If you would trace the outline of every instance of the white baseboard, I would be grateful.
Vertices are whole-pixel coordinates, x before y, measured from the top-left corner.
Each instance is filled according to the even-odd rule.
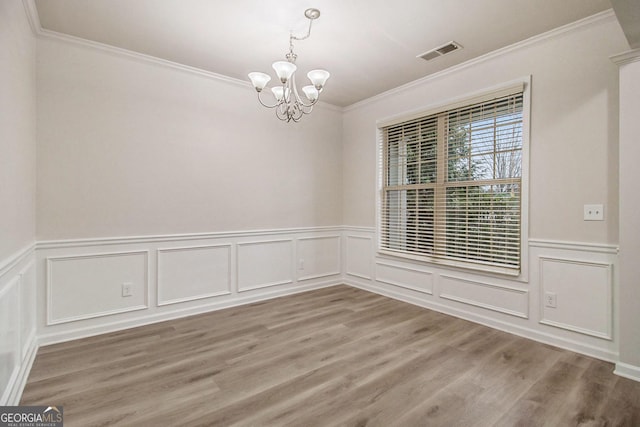
[[[554,336],[538,331],[484,316],[478,314],[419,298],[413,297],[407,294],[397,292],[372,284],[347,278],[346,284],[381,295],[422,307],[467,320],[509,333],[529,339],[586,355],[610,362],[614,362],[618,360],[618,354],[614,352],[595,347],[582,343]]]
[[[620,362],[617,362],[615,366],[614,374],[629,379],[640,382],[640,367]]]
[[[17,406],[20,402],[24,388],[26,384],[39,347],[37,343],[36,335],[32,334],[26,355],[20,366],[17,374],[13,379],[8,388],[8,397],[4,405],[11,406]]]

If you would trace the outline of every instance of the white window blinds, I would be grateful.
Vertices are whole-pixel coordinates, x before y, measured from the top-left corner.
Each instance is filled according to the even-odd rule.
[[[521,206],[523,95],[521,87],[515,91],[468,105],[457,104],[453,107],[382,127],[382,179],[379,233],[381,250],[448,264],[476,267],[482,266],[517,275],[521,264]]]

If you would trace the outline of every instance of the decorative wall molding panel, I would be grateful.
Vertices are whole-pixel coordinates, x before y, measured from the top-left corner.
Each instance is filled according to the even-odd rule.
[[[616,332],[610,320],[616,302],[606,298],[615,295],[617,254],[614,248],[607,245],[592,245],[537,241],[529,247],[529,264],[544,267],[532,269],[529,284],[506,277],[395,259],[375,254],[375,229],[363,227],[317,227],[311,228],[232,233],[216,233],[47,242],[38,245],[34,255],[23,257],[0,278],[0,303],[22,312],[18,326],[2,322],[2,345],[19,361],[0,373],[4,386],[3,402],[17,402],[39,344],[49,344],[196,314],[343,283],[466,319],[512,333],[607,360],[617,361]],[[557,313],[544,309],[542,297],[546,288],[557,291],[558,304]],[[133,297],[122,297],[121,286],[124,281],[135,283]],[[583,283],[577,289],[558,282],[565,276]],[[576,295],[581,303],[565,307],[561,302]],[[580,310],[593,316],[590,323],[573,313]],[[632,376],[635,368],[619,365],[617,369]],[[31,289],[22,287],[21,282],[34,284]],[[35,295],[38,304],[25,303]],[[37,314],[35,329],[33,324],[34,306]],[[560,322],[563,327],[544,323]],[[37,287],[48,292],[34,292]]]
[[[341,235],[327,235],[329,236],[309,237],[302,237],[297,240],[297,280],[301,281],[339,275],[341,274]]]
[[[434,279],[432,272],[422,269],[409,266],[395,264],[377,260],[375,270],[375,281],[386,283],[429,295],[433,295]]]
[[[157,302],[159,306],[231,294],[231,244],[220,244],[222,245],[194,246],[158,249],[157,266]]]
[[[294,249],[293,238],[284,240],[270,240],[238,243],[237,248],[238,270],[238,291],[243,292],[268,287],[293,283],[294,279],[293,263],[294,257]]]
[[[539,266],[542,259],[556,259],[569,260],[569,264],[561,264],[560,272],[553,268],[544,270],[544,277],[539,268],[529,268],[528,280],[455,268],[449,268],[420,261],[402,260],[375,253],[375,228],[345,227],[345,282],[350,285],[483,324],[498,329],[609,361],[617,361],[616,333],[611,324],[616,302],[611,296],[615,295],[617,252],[616,245],[534,240],[528,245],[528,258],[525,262],[532,266]],[[544,291],[557,290],[558,308],[543,308]],[[375,277],[367,277],[369,264],[375,265]],[[560,277],[566,277],[568,283],[559,283]],[[572,286],[575,281],[581,282],[579,287]],[[562,304],[567,300],[571,300],[572,304]]]
[[[47,296],[47,324],[50,325],[87,319],[144,309],[148,307],[148,287],[149,251],[136,251],[108,252],[89,254],[47,257],[47,278],[46,282]],[[123,295],[123,286],[130,286],[130,296]]]
[[[439,296],[445,299],[470,305],[526,319],[529,317],[529,299],[527,290],[464,279],[450,275],[440,274],[440,291]]]
[[[21,352],[20,320],[21,316],[20,309],[20,277],[16,276],[0,290],[0,386],[2,390],[8,391],[8,385],[14,382],[20,367],[21,357]],[[2,395],[2,401],[8,400],[8,396]]]
[[[27,265],[22,268],[19,273],[19,277],[21,293],[20,298],[21,322],[21,329],[20,336],[21,338],[22,352],[21,356],[23,361],[27,357],[36,338],[36,312],[35,308],[36,296],[36,284],[35,267],[33,258],[32,256]]]
[[[310,227],[292,229],[148,236],[51,241],[38,243],[36,267],[39,285],[48,294],[38,296],[38,336],[40,344],[49,344],[215,310],[342,283],[342,227]],[[132,296],[122,296],[122,286],[125,282],[132,284]],[[303,259],[303,269],[296,268]]]
[[[539,257],[541,298],[540,305],[541,309],[540,318],[540,323],[611,340],[612,338],[612,310],[613,306],[612,293],[612,264],[588,262],[571,259]],[[555,307],[550,307],[545,300],[548,295],[553,295]]]
[[[374,241],[373,236],[351,234],[347,233],[345,238],[346,242],[346,274],[352,276],[367,280],[372,280],[374,245]]]
[[[37,350],[36,329],[36,302],[35,298],[36,290],[34,255],[35,243],[2,263],[3,267],[0,271],[0,405],[17,405],[18,403]]]

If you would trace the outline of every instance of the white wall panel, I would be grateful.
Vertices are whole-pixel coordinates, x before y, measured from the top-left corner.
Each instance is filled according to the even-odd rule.
[[[158,305],[163,305],[229,294],[231,290],[231,244],[219,245],[158,249],[157,280],[157,291]]]
[[[440,274],[440,297],[446,299],[463,303],[523,318],[528,318],[528,292],[522,289],[500,286],[494,284]]]
[[[5,395],[0,395],[0,402],[6,402],[14,377],[18,371],[21,358],[20,319],[20,284],[19,275],[5,285],[0,291],[0,393],[5,390]]]
[[[346,235],[346,250],[347,254],[346,263],[346,273],[349,275],[369,280],[372,280],[373,260],[373,238],[368,236]]]
[[[306,237],[298,239],[297,246],[298,280],[306,280],[340,274],[341,246],[340,236],[320,236],[318,237]]]
[[[607,339],[612,339],[612,265],[607,263],[601,263],[555,258],[540,257],[541,309],[541,323]],[[553,308],[545,306],[544,299],[547,292],[555,294],[557,307]]]
[[[640,199],[638,195],[638,184],[640,176],[637,160],[640,156],[640,146],[638,138],[640,131],[640,60],[640,48],[615,58],[619,67],[619,91],[620,95],[619,108],[620,113],[619,120],[620,135],[619,140],[619,167],[618,172],[620,185],[619,190],[620,207],[619,223],[620,268],[616,271],[619,275],[619,288],[617,298],[620,302],[618,313],[620,341],[620,361],[615,370],[626,376],[640,381],[640,287],[638,283],[640,275],[640,263],[637,258],[640,253]]]
[[[242,292],[266,287],[287,284],[293,282],[293,240],[269,240],[271,241],[248,242],[238,243],[237,247],[238,291]]]
[[[20,282],[21,332],[22,358],[26,357],[35,334],[36,326],[36,289],[35,264],[31,262],[20,272]]]
[[[75,255],[47,258],[47,312],[49,325],[147,308],[148,278],[148,251],[125,252]],[[131,283],[133,296],[122,297],[122,287],[123,283]]]
[[[332,285],[343,283],[341,249],[342,227],[310,227],[294,229],[267,229],[252,231],[198,233],[52,241],[39,242],[36,263],[38,286],[48,290],[48,296],[43,292],[38,295],[37,331],[39,342],[47,344],[210,311]],[[139,296],[137,283],[144,280],[154,284],[147,291],[153,303],[148,305],[146,299],[136,300]],[[125,281],[134,283],[134,297],[121,297],[121,286]],[[296,249],[304,258],[305,269],[296,274]]]
[[[387,283],[431,295],[433,292],[433,286],[434,278],[431,272],[407,266],[403,266],[377,261],[375,269],[375,277],[377,281]]]

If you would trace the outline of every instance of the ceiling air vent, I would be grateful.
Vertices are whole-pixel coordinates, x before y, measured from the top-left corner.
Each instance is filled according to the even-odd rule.
[[[421,58],[427,61],[434,59],[454,51],[461,49],[462,47],[461,45],[453,41],[439,47],[426,52],[417,56],[419,58]]]

